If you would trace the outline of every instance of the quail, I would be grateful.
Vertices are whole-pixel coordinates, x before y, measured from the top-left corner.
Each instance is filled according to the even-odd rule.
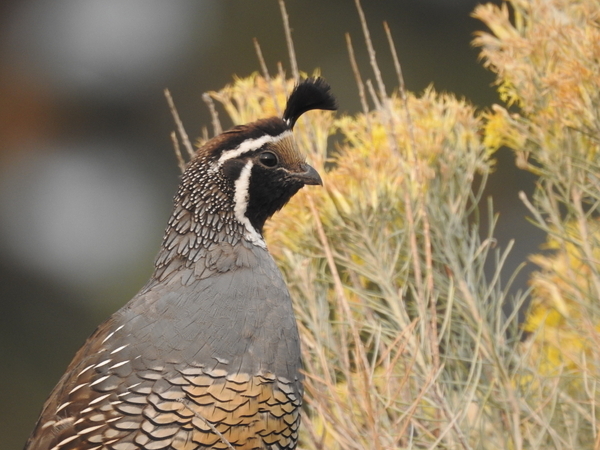
[[[199,148],[183,173],[153,273],[149,281],[134,298],[96,329],[78,352],[49,397],[26,445],[25,450],[99,450],[294,449],[297,444],[303,391],[299,337],[288,289],[266,246],[262,232],[265,221],[286,204],[303,185],[322,185],[321,178],[300,153],[291,132],[298,117],[313,109],[336,110],[336,101],[327,83],[320,77],[311,77],[297,84],[289,97],[282,118],[274,117],[235,127],[215,137]]]

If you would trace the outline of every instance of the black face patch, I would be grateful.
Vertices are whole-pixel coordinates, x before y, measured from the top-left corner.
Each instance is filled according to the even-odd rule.
[[[272,169],[256,164],[252,168],[249,187],[248,203],[245,214],[255,229],[261,233],[266,220],[283,207],[298,191],[304,184],[300,181],[292,176],[286,171],[282,169]]]
[[[224,177],[234,182],[238,179],[242,170],[246,163],[246,161],[235,158],[231,158],[233,159],[226,160],[221,167]]]

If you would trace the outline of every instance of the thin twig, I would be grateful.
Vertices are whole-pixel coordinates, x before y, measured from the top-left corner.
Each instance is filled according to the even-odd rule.
[[[213,101],[211,97],[208,93],[204,93],[202,96],[203,101],[205,102],[210,112],[212,121],[214,136],[220,135],[222,133],[222,129],[218,115]]]
[[[388,23],[384,20],[383,25],[385,30],[393,60],[396,73],[398,78],[399,86],[400,93],[404,101],[406,98],[406,89],[402,71],[401,67],[395,46]]]
[[[380,95],[382,101],[387,98],[386,88],[385,87],[382,76],[377,63],[375,50],[373,46],[365,15],[360,3],[360,0],[355,0],[355,2],[358,12],[364,36],[365,36],[365,41],[369,55],[371,67],[372,67],[378,86]]]
[[[413,211],[412,200],[408,189],[405,189],[404,194],[404,199],[406,218],[409,230],[409,243],[412,256],[412,261],[414,274],[414,278],[418,296],[421,316],[426,317],[425,313],[426,307],[424,303],[425,298],[420,263],[420,256],[418,248],[416,229],[415,220],[415,216]]]
[[[300,78],[299,73],[297,61],[294,48],[293,41],[291,35],[291,30],[289,22],[289,17],[287,13],[284,0],[279,0],[279,4],[283,21],[286,40],[288,51],[290,57],[290,61],[292,73],[295,81],[298,82]]]
[[[278,61],[277,65],[278,73],[279,78],[282,80],[284,93],[286,97],[290,95],[289,94],[287,87],[287,83],[284,81],[288,78],[286,78],[286,74],[282,63]]]
[[[183,144],[187,151],[190,158],[193,158],[195,155],[192,145],[181,121],[170,92],[169,89],[165,89],[164,94],[167,100],[169,107],[177,128],[179,134]]]
[[[361,76],[355,57],[354,49],[353,48],[351,38],[349,33],[345,34],[349,57],[352,69],[354,74],[358,89],[362,108],[364,113],[368,121],[368,105],[366,97],[364,84],[362,80]]]
[[[381,103],[376,93],[372,83],[370,79],[367,79],[366,84],[368,90],[373,102],[375,106],[375,109],[380,111],[382,110]]]
[[[186,164],[182,156],[179,145],[176,132],[172,131],[170,135],[173,145],[174,150],[177,160],[179,169],[182,173],[186,170],[185,169]]]
[[[381,73],[376,58],[376,53],[371,38],[365,15],[359,0],[354,0],[358,11],[369,56],[370,63],[377,83],[379,92],[380,104],[384,108],[378,108],[382,116],[382,122],[388,129],[387,138],[390,149],[394,154],[399,155],[400,153],[398,148],[397,139],[395,139],[395,128],[392,100],[388,97]]]
[[[425,208],[425,200],[423,197],[423,190],[420,190],[420,198],[419,205],[420,213],[423,225],[423,236],[424,240],[423,244],[425,255],[425,288],[426,286],[425,295],[429,302],[430,318],[430,342],[433,359],[433,363],[435,367],[439,367],[440,363],[439,348],[437,310],[437,296],[434,295],[433,260],[431,238],[431,231],[428,214]]]
[[[301,423],[307,425],[304,425],[304,429],[308,432],[310,439],[315,445],[319,449],[323,448],[323,443],[325,439],[325,432],[326,430],[324,426],[321,432],[321,437],[317,436],[316,432],[311,422],[311,418],[308,416],[304,410],[301,410]],[[314,405],[316,410],[320,405]]]
[[[268,71],[266,63],[264,59],[260,45],[257,39],[255,37],[253,40],[255,48],[256,53],[261,67],[261,70],[265,79],[276,110],[278,116],[282,115],[277,99],[272,80]]]
[[[435,372],[432,367],[423,382],[419,392],[412,400],[412,402],[394,422],[394,429],[398,427],[402,422],[403,424],[396,435],[396,439],[400,439],[404,435],[414,416],[417,409],[421,404],[421,401],[432,385],[434,380],[439,376],[439,372]]]
[[[399,83],[399,92],[405,111],[405,118],[409,134],[411,147],[409,150],[409,154],[411,159],[411,163],[419,170],[416,163],[416,156],[413,149],[416,148],[416,144],[414,131],[414,127],[412,121],[408,104],[408,98],[405,84],[401,67],[393,39],[391,35],[391,32],[387,22],[384,22],[384,28],[388,41]]]

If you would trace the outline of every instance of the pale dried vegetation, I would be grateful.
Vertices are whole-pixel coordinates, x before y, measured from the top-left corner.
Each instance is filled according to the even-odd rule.
[[[598,220],[600,197],[600,7],[596,0],[513,0],[501,6],[481,5],[473,13],[492,30],[475,37],[484,65],[497,74],[498,91],[505,104],[479,114],[470,103],[429,88],[419,95],[405,92],[391,37],[390,54],[397,67],[399,88],[388,94],[375,61],[372,66],[374,81],[363,81],[355,62],[349,36],[348,47],[364,111],[351,116],[336,116],[328,112],[309,112],[298,123],[295,132],[300,146],[324,178],[324,189],[304,189],[268,224],[267,239],[292,291],[301,331],[307,381],[301,448],[308,449],[600,449],[599,411],[600,339],[600,224]],[[499,277],[508,249],[495,249],[494,229],[480,230],[478,205],[487,174],[493,170],[493,152],[502,145],[514,149],[519,166],[540,176],[533,199],[522,198],[531,211],[532,221],[548,234],[548,252],[530,257],[540,268],[531,278],[531,291],[519,296],[507,295],[511,280]],[[278,114],[298,75],[294,61],[291,80],[281,71],[272,77],[264,70],[204,97],[212,110],[223,108],[235,124]],[[516,313],[529,298],[532,304],[522,324]],[[359,3],[367,48],[375,57]],[[335,149],[326,146],[331,135],[337,135]],[[491,276],[483,271],[490,262],[497,269]],[[478,174],[484,180],[476,192],[473,181]],[[215,133],[221,128],[214,116]]]

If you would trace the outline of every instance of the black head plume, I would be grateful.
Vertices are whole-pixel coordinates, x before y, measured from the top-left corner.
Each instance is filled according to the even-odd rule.
[[[296,85],[289,98],[283,116],[283,120],[292,128],[300,116],[306,112],[314,109],[329,110],[337,110],[337,103],[335,97],[331,94],[329,85],[322,77],[310,77]]]

